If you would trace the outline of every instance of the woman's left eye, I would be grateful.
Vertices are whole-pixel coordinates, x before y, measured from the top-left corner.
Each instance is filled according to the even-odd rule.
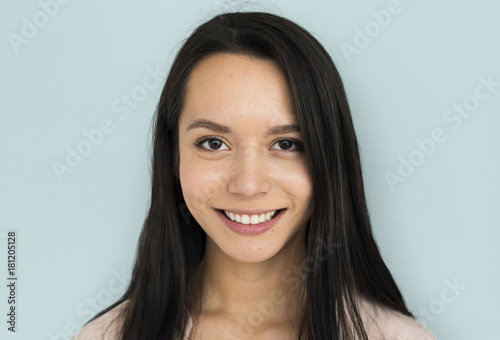
[[[299,151],[303,150],[301,142],[290,139],[284,139],[277,142],[273,145],[272,149],[277,149],[274,147],[278,146],[278,150],[287,151]]]

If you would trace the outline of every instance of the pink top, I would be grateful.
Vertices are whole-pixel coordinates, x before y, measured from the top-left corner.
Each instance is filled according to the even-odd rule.
[[[417,321],[411,318],[378,306],[363,300],[360,307],[361,314],[366,332],[370,340],[394,339],[429,340],[438,340],[427,328]],[[117,334],[121,324],[117,318],[126,301],[111,310],[99,318],[88,324],[72,339],[74,340],[118,340]],[[183,340],[188,340],[193,326],[193,322],[191,316],[189,316],[187,328]]]
[[[121,324],[120,320],[118,318],[126,302],[123,302],[97,319],[86,325],[80,331],[72,340],[118,340],[118,334]],[[188,340],[193,324],[190,314],[189,317],[185,336],[184,334],[183,340]]]

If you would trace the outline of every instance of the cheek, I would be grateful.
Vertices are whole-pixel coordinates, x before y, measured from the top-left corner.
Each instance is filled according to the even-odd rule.
[[[313,184],[309,168],[304,163],[294,163],[293,165],[282,167],[277,167],[273,169],[274,177],[277,178],[281,185],[289,195],[293,197],[298,202],[308,203],[312,200]]]
[[[202,169],[194,162],[187,159],[181,157],[179,165],[179,177],[181,185],[183,195],[186,203],[190,209],[199,209],[203,202],[201,192],[202,192],[203,184],[204,175]]]
[[[312,200],[313,186],[312,179],[309,170],[306,166],[300,166],[290,179],[290,183],[293,183],[292,188],[292,192],[300,201],[304,201],[304,203],[308,203]]]
[[[229,164],[223,163],[219,163],[203,162],[196,158],[188,159],[181,159],[180,164],[180,179],[183,195],[187,205],[196,211],[206,206],[210,199],[214,198],[225,190],[229,177]]]

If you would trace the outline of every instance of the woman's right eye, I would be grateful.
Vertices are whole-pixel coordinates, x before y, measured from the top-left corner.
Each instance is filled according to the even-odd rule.
[[[214,138],[206,138],[201,140],[196,143],[197,146],[208,151],[210,151],[229,150],[229,149],[220,139]]]

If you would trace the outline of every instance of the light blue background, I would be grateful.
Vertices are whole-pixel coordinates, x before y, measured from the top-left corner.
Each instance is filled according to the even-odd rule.
[[[39,1],[21,1],[2,1],[0,53],[0,259],[0,315],[0,339],[65,339],[97,311],[118,298],[124,290],[134,256],[137,238],[148,206],[150,185],[149,166],[151,121],[162,85],[148,78],[149,91],[139,89],[150,68],[166,72],[183,38],[212,14],[240,8],[241,1],[68,1],[30,38],[15,50],[11,41],[13,34],[22,35],[23,17],[44,24]],[[499,2],[492,0],[461,1],[401,0],[389,23],[378,32],[371,12],[389,8],[391,0],[363,1],[329,0],[297,1],[256,1],[242,8],[276,12],[297,22],[313,33],[332,55],[345,83],[360,144],[368,201],[375,234],[382,252],[404,294],[411,310],[442,340],[498,339],[500,285],[498,241],[500,237],[499,207],[500,87],[496,85],[488,98],[456,129],[442,117],[448,109],[474,95],[480,77],[500,82]],[[14,335],[6,331],[6,232],[12,228],[18,231],[18,332]],[[412,174],[391,189],[384,175],[389,171],[398,174],[399,156],[407,159],[418,149],[414,141],[428,139],[436,128],[447,136]],[[74,149],[86,138],[82,131],[96,129],[104,118],[114,126],[72,172],[63,174],[59,181],[51,163],[65,163],[67,145]],[[340,46],[355,45],[356,27],[361,30],[372,29],[370,43],[348,58]],[[126,117],[123,111],[122,95],[144,96]],[[461,287],[454,293],[446,288],[455,281]]]

